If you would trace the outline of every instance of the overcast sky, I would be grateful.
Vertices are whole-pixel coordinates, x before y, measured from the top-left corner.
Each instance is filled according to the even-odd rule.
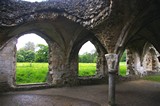
[[[16,47],[17,45],[17,49],[19,49],[25,46],[26,43],[30,41],[31,43],[32,41],[35,45],[39,44],[43,44],[47,45],[46,41],[39,36],[35,34],[26,34],[18,38],[18,41]]]
[[[39,36],[33,33],[29,34],[26,34],[18,38],[17,47],[17,49],[19,49],[25,46],[26,43],[30,41],[30,42],[34,42],[35,45],[39,44],[43,44],[47,45],[46,41]],[[86,52],[91,53],[94,49],[95,51],[95,46],[90,42],[88,40],[88,42],[84,44],[81,48],[79,52],[79,54],[82,54]]]

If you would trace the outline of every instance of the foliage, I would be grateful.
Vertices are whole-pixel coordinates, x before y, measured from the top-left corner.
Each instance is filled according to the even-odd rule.
[[[42,44],[38,44],[37,46],[38,50],[36,52],[35,49],[34,43],[30,42],[29,42],[27,43],[26,43],[24,47],[18,50],[16,56],[17,54],[17,62],[35,62],[33,61],[40,62],[48,62],[48,46]]]
[[[79,62],[82,63],[96,63],[97,57],[97,52],[96,51],[93,53],[87,53],[87,52],[81,55],[79,55]]]
[[[24,56],[18,53],[17,54],[17,61],[20,62],[24,62],[25,60]]]
[[[17,51],[17,62],[30,62],[34,61],[35,55],[34,51],[28,50],[27,51],[23,48]]]
[[[39,49],[35,54],[35,62],[48,62],[48,46],[42,44],[38,44],[37,46]]]
[[[35,44],[32,42],[27,42],[24,47],[24,50],[29,51],[27,50],[35,51]]]
[[[126,50],[125,50],[120,60],[121,62],[125,62],[126,60]]]
[[[29,50],[27,52],[26,50],[25,60],[26,62],[30,62],[34,61],[35,55],[35,53],[33,51]]]

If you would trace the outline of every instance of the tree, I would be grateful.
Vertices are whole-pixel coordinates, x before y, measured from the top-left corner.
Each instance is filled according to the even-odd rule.
[[[35,44],[34,43],[29,41],[29,42],[26,43],[24,47],[24,50],[29,51],[27,50],[35,51]]]
[[[25,61],[28,62],[33,62],[35,58],[35,54],[34,51],[30,50],[28,50],[27,52],[26,50]]]
[[[25,60],[23,55],[19,54],[19,56],[17,53],[17,62],[24,62]]]
[[[17,53],[17,62],[34,62],[32,61],[39,62],[48,62],[48,46],[41,44],[39,44],[37,45],[38,51],[35,52],[35,46],[33,42],[27,42],[24,47],[18,50]]]
[[[23,48],[22,48],[18,50],[17,53],[17,62],[30,62],[34,61],[35,55],[34,51],[30,50],[26,50]]]
[[[16,55],[17,57],[17,62],[25,62],[25,54],[26,54],[24,49],[22,48],[18,50]]]
[[[126,60],[126,52],[125,50],[120,60],[121,62],[125,62]]]
[[[35,57],[35,61],[38,62],[48,62],[48,46],[42,44],[38,44],[37,47],[39,48],[37,52],[36,50]]]
[[[79,62],[84,63],[96,63],[97,57],[97,52],[95,51],[91,53],[87,53],[87,52],[81,55],[79,55]]]

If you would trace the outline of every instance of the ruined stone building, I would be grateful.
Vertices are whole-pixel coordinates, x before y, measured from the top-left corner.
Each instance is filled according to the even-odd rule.
[[[160,0],[51,0],[40,2],[35,2],[33,3],[20,0],[1,0],[0,3],[0,91],[8,91],[18,86],[15,83],[16,57],[16,47],[17,39],[21,36],[28,33],[33,33],[37,34],[46,40],[49,46],[49,70],[47,78],[47,86],[63,86],[67,85],[71,86],[86,83],[97,83],[102,82],[108,79],[108,69],[105,54],[110,54],[110,53],[118,55],[118,63],[122,55],[125,50],[127,51],[127,75],[131,76],[136,75],[140,76],[149,72],[159,72],[159,63],[160,59],[159,55],[160,49]],[[97,64],[97,73],[94,77],[82,78],[78,78],[78,53],[80,49],[87,41],[91,41],[96,48],[98,53]]]

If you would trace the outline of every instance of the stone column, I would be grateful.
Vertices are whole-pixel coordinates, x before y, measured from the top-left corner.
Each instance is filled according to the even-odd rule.
[[[11,87],[14,87],[15,79],[16,59],[16,47],[17,39],[12,39],[10,40],[3,45],[5,46],[1,47],[0,48],[0,92],[7,91],[9,91]]]
[[[126,49],[126,64],[127,62],[126,67],[127,65],[126,75],[131,75],[129,76],[135,75],[135,58],[139,58],[134,56],[135,55],[135,51],[134,51],[131,49]]]
[[[53,42],[54,43],[50,43],[50,49],[49,53],[50,51],[49,57],[50,55],[49,60],[49,73],[48,82],[50,85],[57,86],[65,86],[63,85],[71,86],[75,84],[76,84],[77,78],[77,72],[74,70],[77,70],[78,64],[76,59],[71,61],[70,65],[68,62],[69,61],[67,55],[68,53],[63,50],[57,43]]]
[[[108,106],[114,106],[115,104],[115,86],[116,88],[115,83],[115,78],[117,70],[118,62],[118,55],[116,54],[107,54],[105,55],[107,62],[108,67],[109,79],[109,83],[108,87],[109,85],[108,92]]]

